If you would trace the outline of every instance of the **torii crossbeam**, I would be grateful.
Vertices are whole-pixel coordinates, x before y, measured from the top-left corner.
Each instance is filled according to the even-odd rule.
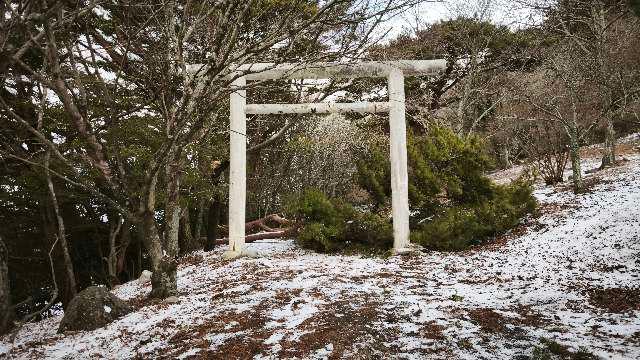
[[[402,253],[410,250],[409,231],[408,177],[407,162],[404,76],[435,75],[446,67],[446,60],[400,60],[398,61],[343,63],[289,64],[249,64],[238,67],[235,71],[238,76],[231,85],[237,89],[230,96],[230,169],[229,192],[229,248],[226,257],[235,257],[245,254],[246,164],[246,114],[326,113],[389,113],[390,131],[390,151],[394,253]],[[246,81],[280,79],[308,79],[357,78],[361,77],[386,77],[388,81],[388,102],[328,103],[284,104],[246,104]]]

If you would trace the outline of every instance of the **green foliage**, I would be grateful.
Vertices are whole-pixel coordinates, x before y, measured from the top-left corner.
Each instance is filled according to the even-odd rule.
[[[447,209],[440,214],[422,223],[411,235],[411,241],[431,249],[453,251],[463,250],[472,245],[480,244],[491,237],[498,235],[518,225],[522,217],[535,211],[537,204],[531,193],[531,186],[523,182],[515,182],[508,186],[495,186],[493,199],[474,204],[470,206],[455,206]]]
[[[490,166],[491,162],[478,138],[471,137],[466,140],[459,138],[448,128],[434,127],[424,136],[409,136],[408,142],[409,184],[410,207],[425,217],[434,214],[447,203],[466,204],[479,202],[492,195],[491,181],[483,175],[484,170]],[[387,148],[382,146],[374,146],[362,160],[358,162],[358,182],[372,197],[378,207],[386,202],[390,196],[390,167]]]
[[[289,200],[285,206],[287,212],[302,226],[297,237],[298,244],[302,247],[325,253],[332,253],[344,250],[357,250],[362,249],[382,251],[391,248],[393,241],[393,235],[391,223],[380,216],[375,214],[358,210],[350,205],[337,200],[330,200],[321,192],[315,189],[309,189],[299,196]]]
[[[498,26],[489,22],[466,17],[459,17],[455,19],[447,20],[432,24],[426,28],[412,35],[406,34],[401,35],[384,47],[374,48],[373,52],[374,56],[389,56],[393,58],[404,58],[427,59],[439,58],[444,56],[453,63],[458,59],[476,53],[480,50],[489,50],[488,57],[494,58],[508,51],[513,44],[519,42],[507,26]]]
[[[390,195],[391,191],[390,184],[390,174],[388,157],[385,153],[383,149],[376,147],[371,150],[366,158],[360,159],[357,163],[357,181],[372,197],[377,205],[379,206],[385,203]]]
[[[413,226],[412,241],[432,249],[443,250],[462,250],[473,244],[478,244],[517,225],[523,216],[534,211],[536,206],[529,184],[521,181],[508,186],[495,186],[483,173],[491,164],[481,141],[474,137],[462,139],[446,128],[434,127],[424,136],[410,136],[408,143],[409,179],[409,200],[413,216],[411,220]],[[366,158],[358,162],[358,182],[371,196],[378,210],[387,203],[390,195],[389,180],[390,166],[386,149],[381,146],[372,148]]]

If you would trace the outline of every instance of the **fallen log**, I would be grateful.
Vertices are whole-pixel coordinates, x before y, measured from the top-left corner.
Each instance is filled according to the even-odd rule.
[[[277,214],[271,214],[259,219],[248,222],[245,225],[245,232],[249,233],[257,229],[261,229],[270,232],[277,231],[270,227],[268,223],[273,223],[279,226],[291,226],[292,222],[282,217]]]
[[[245,243],[251,243],[259,240],[272,239],[276,239],[288,237],[291,234],[292,230],[291,228],[287,228],[287,229],[275,231],[259,233],[247,235],[245,237]],[[224,245],[229,243],[229,239],[227,238],[216,239],[216,245]]]

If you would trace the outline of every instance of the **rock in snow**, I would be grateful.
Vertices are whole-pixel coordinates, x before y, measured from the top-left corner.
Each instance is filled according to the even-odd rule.
[[[152,273],[152,272],[148,270],[144,270],[141,274],[139,278],[138,277],[138,281],[140,284],[144,284],[147,283],[151,281]]]
[[[116,319],[130,312],[133,309],[125,302],[109,292],[105,287],[93,286],[80,292],[72,299],[67,308],[58,329],[59,334],[65,331],[92,330],[102,327]]]
[[[175,296],[170,296],[162,301],[168,304],[175,304],[180,302],[179,298]]]

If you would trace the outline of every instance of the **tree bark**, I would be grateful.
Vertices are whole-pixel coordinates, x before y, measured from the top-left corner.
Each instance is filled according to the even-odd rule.
[[[248,233],[252,231],[257,229],[261,229],[268,232],[272,232],[277,231],[268,226],[268,221],[276,224],[279,226],[285,225],[288,226],[292,225],[291,221],[288,220],[276,214],[272,214],[266,216],[263,218],[251,221],[245,224],[245,232]]]
[[[119,234],[122,227],[122,218],[118,217],[115,224],[111,223],[111,228],[109,236],[109,253],[107,259],[107,270],[109,279],[108,279],[111,286],[118,285],[120,282],[118,276],[118,262],[116,242],[118,234]]]
[[[152,289],[150,297],[155,298],[165,298],[177,295],[177,263],[176,259],[165,256],[153,270],[151,279]]]
[[[574,193],[580,193],[583,189],[583,185],[581,169],[581,160],[579,151],[579,147],[577,127],[574,121],[568,125],[567,132],[569,136],[569,143],[570,157],[572,169],[572,178]]]
[[[513,166],[510,155],[509,146],[506,144],[502,146],[501,152],[501,156],[502,164],[505,169],[507,169]]]
[[[282,238],[292,236],[298,228],[294,223],[276,214],[271,214],[259,219],[248,222],[245,225],[245,232],[248,233],[252,231],[260,229],[266,231],[260,233],[245,235],[245,242],[248,243],[254,242],[258,240]],[[228,238],[223,238],[221,239],[216,239],[215,243],[219,245],[227,244],[229,240]],[[286,228],[281,228],[275,229],[268,226],[268,223],[276,224],[279,226],[289,226]]]
[[[131,242],[131,222],[125,218],[122,228],[121,243],[117,253],[117,257],[116,274],[119,275],[125,270],[126,262],[125,264],[126,258],[127,250]],[[135,276],[137,274],[131,274],[131,276]]]
[[[165,207],[165,224],[163,236],[163,247],[166,252],[166,257],[175,258],[179,255],[179,235],[181,208],[179,202],[179,192],[180,180],[178,172],[178,166],[172,162],[166,166],[167,178],[167,197]]]
[[[615,165],[615,156],[616,138],[615,131],[612,119],[609,117],[607,117],[607,127],[605,132],[604,154],[602,159],[601,168]]]
[[[8,249],[0,236],[0,335],[6,333],[9,329],[11,325],[13,317],[11,309],[11,305],[10,286],[8,274]]]
[[[197,205],[195,220],[194,232],[193,237],[199,242],[201,247],[203,246],[200,242],[202,232],[203,222],[203,215],[205,203],[205,199],[199,199]]]
[[[143,219],[144,237],[145,244],[151,260],[152,270],[152,277],[151,281],[152,287],[150,297],[155,298],[165,298],[177,294],[177,286],[176,275],[177,265],[175,257],[171,257],[162,247],[155,220],[153,211],[147,211],[144,215]]]

